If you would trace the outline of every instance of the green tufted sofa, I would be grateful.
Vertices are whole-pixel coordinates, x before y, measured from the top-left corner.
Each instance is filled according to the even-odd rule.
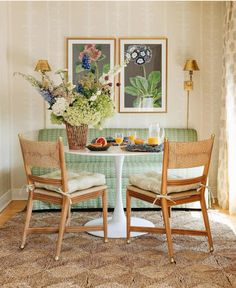
[[[85,171],[105,173],[108,187],[108,207],[113,208],[115,201],[115,172],[114,157],[99,157],[93,156],[89,157],[67,153],[65,154],[67,168],[76,171],[86,170]],[[128,177],[130,174],[141,173],[152,170],[161,171],[162,161],[162,153],[157,154],[149,154],[144,156],[132,157],[126,157],[124,161],[122,177],[122,189],[124,208],[125,206],[125,192],[128,181]],[[166,137],[171,141],[179,141],[184,142],[197,140],[197,132],[193,129],[188,129],[166,128],[165,133]],[[57,128],[55,129],[43,129],[39,130],[38,137],[38,141],[54,141],[61,135],[66,146],[67,144],[66,130]],[[123,132],[126,136],[129,129],[115,128],[104,128],[103,130],[93,129],[89,129],[88,140],[88,144],[93,139],[99,136],[114,136],[116,132]],[[101,208],[101,203],[100,199],[92,199],[73,206],[73,208]],[[52,209],[60,208],[55,205],[38,201],[34,201],[33,210]],[[132,208],[153,208],[153,206],[143,201],[137,200],[132,202]],[[139,138],[147,139],[148,133],[148,129],[136,128],[135,129]],[[33,174],[37,175],[41,175],[48,171],[38,168],[34,168]]]

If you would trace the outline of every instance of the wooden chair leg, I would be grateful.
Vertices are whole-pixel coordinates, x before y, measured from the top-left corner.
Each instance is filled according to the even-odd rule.
[[[103,221],[104,237],[104,241],[105,243],[108,242],[107,231],[107,190],[104,190],[103,193],[102,198],[103,214]]]
[[[171,217],[171,207],[168,207],[168,213],[170,219]]]
[[[167,201],[166,199],[162,199],[161,204],[162,202],[161,208],[162,206],[162,211],[163,217],[166,233],[167,240],[168,246],[168,248],[170,260],[171,263],[175,263],[175,261],[173,255],[173,247],[171,231],[170,224],[168,209]]]
[[[24,226],[23,234],[22,238],[22,242],[20,248],[23,249],[24,249],[26,241],[27,233],[29,226],[32,213],[33,199],[33,191],[30,191],[28,197],[27,209],[26,214],[26,218]]]
[[[200,201],[202,213],[205,226],[207,232],[208,240],[210,251],[211,252],[215,251],[214,250],[213,246],[213,242],[210,228],[209,220],[207,212],[206,204],[205,201],[204,196],[202,196]]]
[[[66,224],[67,217],[68,213],[69,205],[69,199],[66,197],[63,198],[62,206],[61,217],[59,226],[59,230],[57,242],[56,251],[55,259],[56,261],[60,259],[59,258],[61,250],[62,240],[64,235]]]
[[[130,232],[131,216],[131,197],[129,193],[129,190],[127,190],[126,195],[126,216],[127,232],[127,238],[126,238],[128,245],[130,242]]]

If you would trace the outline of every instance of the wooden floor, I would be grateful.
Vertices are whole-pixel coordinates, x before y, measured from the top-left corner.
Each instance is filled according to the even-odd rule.
[[[26,207],[26,203],[28,202],[21,200],[13,200],[0,214],[0,226],[4,224],[5,223],[18,212],[22,211]],[[215,208],[214,210],[210,210],[214,213],[214,219],[216,219],[216,221],[222,222],[227,225],[231,227],[231,228],[234,232],[236,235],[236,214],[235,216],[231,216],[225,211]]]
[[[22,211],[26,206],[27,201],[21,200],[13,201],[0,213],[0,226],[4,224],[6,222],[18,212]]]

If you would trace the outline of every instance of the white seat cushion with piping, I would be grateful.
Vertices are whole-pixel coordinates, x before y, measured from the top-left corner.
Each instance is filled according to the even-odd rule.
[[[105,174],[86,172],[87,171],[77,173],[69,171],[67,172],[68,182],[68,191],[64,192],[72,193],[76,191],[81,190],[87,189],[92,187],[97,186],[105,185],[106,183]],[[61,192],[60,187],[52,185],[41,183],[37,183],[36,181],[35,186],[37,188],[45,189],[47,190],[57,192]],[[54,179],[60,179],[61,177],[60,171],[57,170],[43,175],[39,177],[45,178]]]
[[[129,176],[129,183],[134,186],[135,186],[144,190],[151,191],[157,194],[161,194],[161,188],[162,174],[158,173],[154,171],[150,171],[143,174],[134,174]],[[200,187],[201,183],[196,183],[192,184],[177,186],[171,186],[167,187],[167,194],[192,190],[198,189]],[[181,179],[181,177],[174,175],[169,174],[171,175],[168,175],[168,180],[175,179]]]

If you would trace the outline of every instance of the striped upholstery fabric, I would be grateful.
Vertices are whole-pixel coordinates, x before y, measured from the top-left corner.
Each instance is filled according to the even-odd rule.
[[[89,157],[66,153],[66,164],[68,169],[76,172],[85,171],[105,174],[108,188],[108,207],[114,207],[116,194],[115,193],[115,172],[114,157]],[[162,161],[162,153],[154,155],[149,155],[134,157],[126,157],[124,162],[122,178],[122,188],[123,202],[125,205],[125,197],[126,187],[128,183],[128,175],[133,174],[147,172],[151,170],[157,171],[161,171]],[[193,129],[188,129],[166,128],[165,133],[166,137],[171,141],[178,141],[182,142],[197,141],[197,132]],[[45,129],[39,130],[38,139],[40,141],[54,141],[61,136],[66,146],[67,144],[66,129],[57,129]],[[89,143],[95,138],[101,136],[107,137],[110,136],[114,136],[116,132],[123,132],[125,136],[130,129],[116,128],[104,128],[103,130],[95,129],[89,129],[88,142]],[[91,200],[80,203],[73,207],[78,208],[101,208],[101,199],[91,199]],[[55,205],[50,204],[39,201],[34,201],[34,210],[49,209],[55,209],[60,208]],[[153,206],[136,198],[131,207],[138,208],[146,208]],[[147,139],[148,135],[148,129],[137,128],[133,129],[136,131],[139,138]],[[32,172],[36,175],[42,175],[51,171],[46,171],[40,168],[34,168]]]

